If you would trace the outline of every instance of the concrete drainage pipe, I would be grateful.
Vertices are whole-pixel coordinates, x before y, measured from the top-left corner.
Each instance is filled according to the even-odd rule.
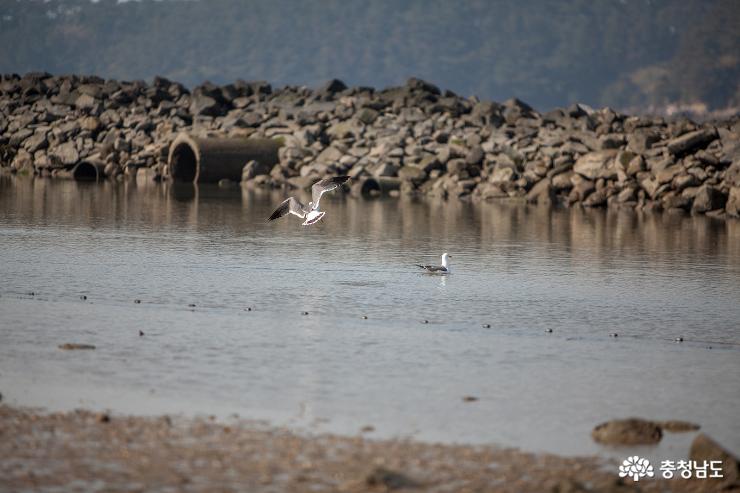
[[[169,176],[176,182],[214,183],[222,179],[227,179],[237,182],[241,181],[242,169],[247,162],[254,160],[271,167],[278,162],[278,149],[280,145],[279,141],[268,139],[219,138],[205,138],[195,137],[185,134],[180,134],[170,145],[168,160]]]

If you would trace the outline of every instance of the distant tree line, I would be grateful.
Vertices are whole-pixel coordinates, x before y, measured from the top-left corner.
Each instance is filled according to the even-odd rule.
[[[352,85],[386,86],[399,84],[412,75],[459,93],[498,101],[515,96],[543,110],[577,101],[619,108],[702,102],[715,109],[740,104],[740,0],[576,0],[565,2],[542,0],[374,0],[333,0],[311,1],[275,0],[144,0],[119,3],[115,0],[0,0],[0,73],[42,71],[57,73],[83,73],[128,80],[164,76],[192,86],[207,80],[221,84],[240,78],[266,80],[272,83],[316,86],[333,77]]]

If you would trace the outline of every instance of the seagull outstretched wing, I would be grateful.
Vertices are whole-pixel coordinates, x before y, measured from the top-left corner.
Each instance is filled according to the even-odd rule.
[[[282,202],[274,211],[268,219],[270,221],[277,219],[286,215],[290,213],[295,215],[303,219],[306,215],[303,204],[293,197],[289,197],[289,198]]]
[[[335,177],[327,178],[319,181],[312,186],[312,209],[317,210],[319,206],[319,201],[324,193],[335,189],[347,181],[351,177],[347,176],[337,176]]]

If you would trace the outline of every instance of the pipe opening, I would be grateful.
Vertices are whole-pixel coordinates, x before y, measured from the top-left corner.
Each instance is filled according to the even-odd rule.
[[[186,143],[180,143],[174,149],[170,160],[171,174],[173,181],[194,183],[197,172],[197,158],[191,146]]]
[[[73,168],[72,172],[72,176],[74,180],[81,181],[97,181],[99,178],[98,172],[98,168],[94,165],[88,162],[83,161],[79,163]]]

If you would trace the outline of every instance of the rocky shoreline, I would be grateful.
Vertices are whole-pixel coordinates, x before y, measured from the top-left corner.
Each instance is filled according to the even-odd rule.
[[[336,79],[317,89],[289,86],[277,89],[264,82],[237,82],[222,86],[206,83],[190,91],[182,85],[157,76],[151,83],[106,80],[92,76],[54,76],[44,73],[0,76],[0,171],[46,177],[66,177],[80,161],[92,162],[105,178],[122,180],[139,174],[155,181],[168,178],[167,150],[178,134],[277,139],[281,144],[278,164],[245,163],[243,184],[249,186],[306,188],[320,176],[346,173],[359,180],[370,177],[383,184],[380,191],[466,200],[520,199],[535,203],[677,211],[721,218],[740,217],[740,117],[700,124],[684,119],[622,115],[608,108],[597,110],[577,104],[543,113],[514,98],[501,104],[460,96],[413,77],[404,86],[379,90],[361,87],[349,88]]]
[[[564,457],[483,446],[429,444],[407,440],[371,440],[360,436],[306,435],[236,419],[221,421],[207,418],[159,417],[138,417],[83,411],[51,413],[0,405],[0,489],[4,491],[49,490],[80,491],[236,491],[269,492],[341,491],[348,492],[376,491],[485,492],[595,492],[670,491],[681,492],[730,491],[727,481],[652,478],[636,484],[629,479],[619,479],[616,464],[593,457]]]

